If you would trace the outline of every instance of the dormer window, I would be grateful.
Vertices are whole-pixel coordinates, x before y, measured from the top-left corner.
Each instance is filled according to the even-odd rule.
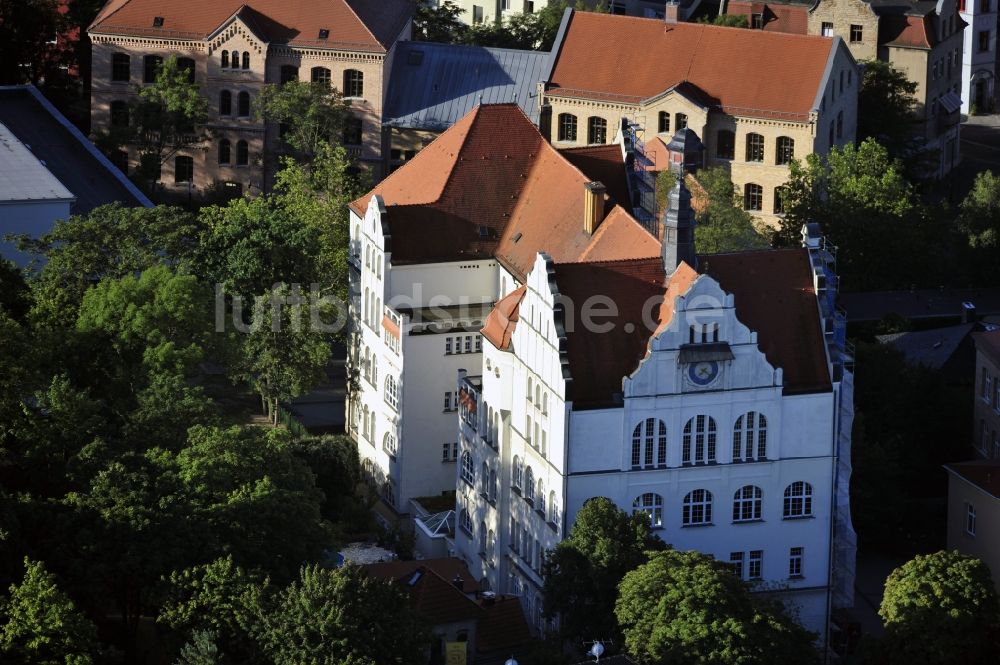
[[[155,16],[153,22],[153,27],[160,28],[162,28],[164,24],[164,17],[160,16]]]
[[[329,37],[329,30],[324,28],[319,30],[319,37],[317,37],[321,40],[327,40]]]

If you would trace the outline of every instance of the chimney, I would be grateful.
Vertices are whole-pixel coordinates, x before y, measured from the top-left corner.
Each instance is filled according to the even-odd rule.
[[[539,117],[539,130],[545,141],[551,143],[552,113],[552,108],[551,104],[546,103],[541,105]]]
[[[675,24],[679,22],[679,12],[680,8],[679,3],[674,0],[670,0],[666,2],[665,9],[665,22],[668,24]]]
[[[460,591],[464,591],[464,581],[460,574],[456,574],[456,575],[452,580],[452,584]]]
[[[483,606],[488,607],[492,607],[495,603],[496,596],[494,592],[490,591],[486,591],[482,593],[482,602]]]
[[[969,301],[964,301],[962,304],[962,324],[972,323],[977,321],[977,310],[975,304]]]
[[[584,231],[589,234],[593,234],[603,220],[605,203],[604,198],[606,191],[606,187],[599,181],[585,183],[584,204],[584,219],[583,221]]]

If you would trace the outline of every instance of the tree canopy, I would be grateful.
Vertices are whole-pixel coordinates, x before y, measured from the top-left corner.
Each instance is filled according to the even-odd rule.
[[[668,550],[651,554],[650,561],[625,574],[614,610],[623,631],[627,652],[645,665],[715,664],[720,665],[802,665],[819,661],[811,643],[813,637],[788,617],[780,603],[752,596],[747,588],[725,565],[697,552]]]
[[[885,634],[879,643],[881,662],[920,665],[975,665],[995,662],[1000,642],[1000,607],[989,569],[981,560],[953,551],[940,551],[933,554],[917,556],[892,572],[888,577],[879,611],[885,626]]]

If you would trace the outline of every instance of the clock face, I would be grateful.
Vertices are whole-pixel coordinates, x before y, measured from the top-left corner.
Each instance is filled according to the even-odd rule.
[[[715,361],[702,361],[690,365],[688,371],[688,376],[691,382],[699,386],[706,386],[715,381],[719,374],[719,364]]]

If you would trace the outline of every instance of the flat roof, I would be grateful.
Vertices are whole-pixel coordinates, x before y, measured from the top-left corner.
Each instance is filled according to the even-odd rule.
[[[84,215],[99,206],[117,201],[126,206],[141,206],[152,207],[152,203],[57,110],[32,86],[0,86],[0,121],[24,147],[51,179],[61,183],[62,192],[76,198],[71,207],[71,214]],[[23,191],[33,192],[40,188],[38,184],[25,183],[18,177],[16,182],[0,185],[0,200],[25,200]],[[16,184],[20,188],[24,188],[20,194],[7,190]],[[0,165],[0,176],[5,176],[8,169],[6,165]]]
[[[0,203],[8,203],[34,201],[74,201],[75,197],[18,138],[7,126],[0,122]]]
[[[549,58],[548,52],[422,42],[399,42],[396,47],[384,118],[385,124],[395,127],[441,131],[449,127],[465,116],[478,104],[516,103],[535,124],[538,120],[538,105],[537,90]]]

